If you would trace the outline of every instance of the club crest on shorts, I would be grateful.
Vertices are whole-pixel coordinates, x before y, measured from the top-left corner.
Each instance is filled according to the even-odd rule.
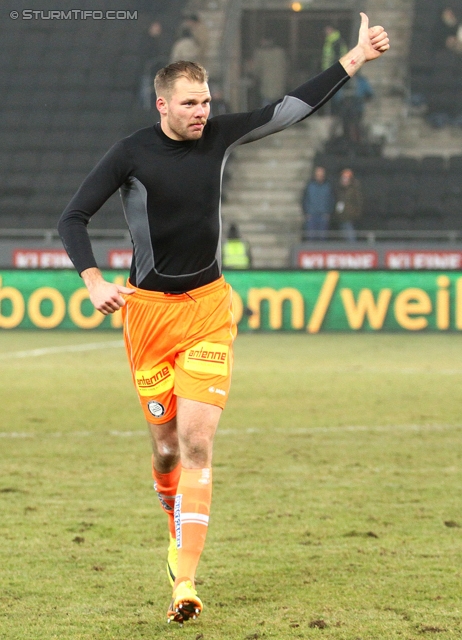
[[[149,411],[154,417],[158,418],[162,417],[165,413],[165,407],[160,402],[152,400],[147,403],[147,406]]]

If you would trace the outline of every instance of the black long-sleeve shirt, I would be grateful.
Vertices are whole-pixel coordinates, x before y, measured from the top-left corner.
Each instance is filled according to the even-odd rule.
[[[281,100],[269,106],[247,113],[221,115],[209,119],[199,140],[187,141],[173,140],[163,133],[160,124],[140,130],[116,143],[88,175],[61,216],[58,227],[64,245],[78,272],[97,266],[91,247],[87,226],[91,218],[111,195],[119,188],[134,250],[129,279],[138,288],[168,292],[183,292],[214,282],[221,274],[221,185],[224,166],[230,153],[235,146],[253,141],[281,130],[307,117],[324,104],[350,78],[342,65],[338,63],[288,94]]]

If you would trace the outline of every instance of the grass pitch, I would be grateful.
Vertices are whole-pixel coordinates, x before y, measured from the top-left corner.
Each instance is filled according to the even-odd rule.
[[[181,639],[228,640],[319,638],[348,640],[458,638],[462,635],[461,579],[462,542],[461,481],[462,336],[456,335],[242,335],[238,338],[232,393],[216,439],[214,463],[214,499],[206,549],[199,568],[199,594],[206,605],[200,619],[181,628],[164,623],[170,592],[165,572],[167,527],[152,490],[148,439],[118,333],[1,332],[0,343],[0,639]]]

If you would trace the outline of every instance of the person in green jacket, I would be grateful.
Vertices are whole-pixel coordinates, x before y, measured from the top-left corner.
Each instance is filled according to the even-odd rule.
[[[229,227],[227,239],[223,246],[222,263],[224,269],[247,269],[251,268],[252,259],[251,258],[250,246],[248,242],[241,239],[237,225],[233,223]]]
[[[348,47],[343,39],[339,29],[330,24],[325,27],[325,39],[322,51],[322,57],[321,66],[323,71],[330,67],[335,61],[347,53]]]

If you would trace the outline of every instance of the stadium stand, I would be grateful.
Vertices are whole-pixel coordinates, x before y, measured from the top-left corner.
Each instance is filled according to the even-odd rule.
[[[315,157],[314,164],[320,164],[326,167],[330,179],[335,182],[341,169],[347,166],[351,167],[361,182],[364,195],[364,215],[357,225],[364,230],[391,231],[409,231],[460,230],[462,223],[462,156],[453,156],[448,160],[441,156],[427,156],[420,159],[409,157],[386,158],[380,157],[366,158],[358,156],[343,157],[320,153]]]
[[[155,115],[144,111],[139,103],[139,83],[145,63],[141,37],[154,16],[146,10],[156,4],[165,7],[163,0],[98,0],[96,9],[138,11],[138,20],[4,20],[0,25],[4,64],[0,67],[0,88],[3,98],[0,108],[0,229],[54,229],[57,218],[84,177],[112,143],[136,129],[151,124]],[[460,151],[457,140],[447,149],[444,142],[433,146],[433,138],[424,145],[419,127],[407,117],[403,90],[399,95],[391,94],[399,70],[404,69],[403,56],[410,60],[410,101],[423,101],[429,113],[438,116],[441,105],[456,105],[450,115],[454,123],[462,109],[462,57],[443,51],[434,54],[428,44],[441,11],[441,0],[416,0],[411,11],[411,0],[391,0],[386,6],[378,0],[368,0],[368,10],[388,25],[397,44],[370,76],[378,95],[370,107],[369,121],[378,130],[398,132],[396,142],[385,141],[385,154],[400,156],[393,159],[381,157],[384,150],[375,133],[373,141],[353,150],[342,140],[330,140],[319,156],[329,163],[331,176],[349,163],[363,184],[366,204],[361,230],[415,233],[418,231],[462,230],[462,157]],[[252,241],[257,266],[286,266],[291,245],[299,239],[301,224],[299,194],[311,169],[314,154],[325,143],[330,127],[327,117],[315,116],[288,133],[236,151],[223,210],[225,223],[236,221]],[[238,4],[229,0],[170,0],[178,4],[194,7],[212,30],[212,51],[207,62],[213,78],[227,80],[222,61],[234,56],[235,38],[242,24]],[[116,193],[92,221],[92,229],[109,231],[126,227]],[[414,18],[411,55],[405,47],[413,14]],[[56,10],[52,0],[43,0],[41,11]],[[79,3],[80,9],[95,9],[88,0]],[[61,9],[74,8],[70,0],[61,0]],[[6,11],[15,10],[13,0],[6,0]],[[232,15],[235,32],[228,27]],[[436,136],[445,132],[430,130]]]
[[[59,20],[39,19],[5,19],[0,24],[0,30],[4,59],[0,72],[0,89],[3,97],[0,122],[0,228],[55,228],[59,215],[87,173],[114,142],[141,126],[147,126],[148,113],[142,121],[137,102],[139,81],[144,60],[140,48],[141,36],[152,16],[138,11],[137,19],[112,20],[90,19]],[[117,195],[113,195],[92,223],[94,228],[121,228],[125,226]],[[85,2],[79,4],[79,9],[137,11],[141,4],[135,0],[116,2],[99,0],[96,7]],[[39,5],[43,15],[56,8],[55,3],[46,0]],[[65,10],[71,8],[70,2],[62,2],[58,8]]]
[[[446,7],[453,8],[460,21],[462,12],[462,3],[457,0],[419,0],[415,4],[414,21],[410,53],[410,79],[411,101],[415,104],[424,104],[427,108],[427,117],[436,127],[455,122],[459,124],[462,119],[462,54],[446,48],[441,48],[441,44],[437,42],[437,36],[441,23],[442,10]]]

